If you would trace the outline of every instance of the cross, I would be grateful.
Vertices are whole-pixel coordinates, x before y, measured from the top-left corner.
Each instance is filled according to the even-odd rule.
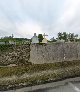
[[[49,36],[44,33],[43,36],[45,39],[45,36]]]
[[[12,35],[12,39],[14,37],[13,33]]]

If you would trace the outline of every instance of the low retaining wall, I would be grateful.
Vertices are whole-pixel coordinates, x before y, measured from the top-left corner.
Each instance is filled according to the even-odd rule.
[[[30,55],[30,62],[34,63],[35,64],[51,63],[56,62],[65,61],[80,60],[80,43],[74,42],[73,43],[71,42],[69,43],[59,43],[45,44],[41,45],[37,44],[33,44],[29,47],[31,48]]]
[[[13,46],[8,49],[10,50],[1,51],[1,48],[0,51],[0,65],[6,64],[4,65],[11,64],[22,64],[20,63],[25,64],[28,62],[31,62],[35,64],[51,63],[55,62],[68,61],[76,60],[80,60],[80,43],[74,42],[76,43],[69,42],[71,43],[57,43],[45,44],[41,45],[37,44],[26,45],[28,44],[24,45],[13,45]]]
[[[9,65],[9,64],[16,64],[19,65],[19,64],[25,64],[28,63],[30,57],[30,45],[27,44],[26,45],[0,45],[1,48],[0,48],[0,65]],[[6,47],[6,46],[8,46]],[[5,48],[6,48],[6,49]]]

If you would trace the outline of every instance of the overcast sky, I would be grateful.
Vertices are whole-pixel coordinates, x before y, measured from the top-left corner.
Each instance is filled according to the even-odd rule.
[[[0,0],[0,37],[4,36],[8,36],[12,34],[14,34],[15,37],[24,37],[28,38],[32,37],[34,33],[38,33],[36,34],[42,33],[46,33],[48,36],[48,38],[55,37],[56,37],[57,33],[60,32],[70,32],[78,34],[80,34],[80,0]]]

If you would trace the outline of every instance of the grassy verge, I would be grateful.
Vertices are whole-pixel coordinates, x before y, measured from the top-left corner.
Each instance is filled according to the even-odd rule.
[[[38,64],[28,65],[22,66],[8,67],[0,67],[0,78],[3,77],[16,75],[19,76],[25,73],[34,73],[42,71],[51,70],[59,69],[62,68],[63,69],[67,67],[78,66],[80,66],[80,61],[69,61],[71,62],[67,61],[63,61],[65,62],[59,62],[55,63],[51,64],[53,63],[45,64]]]
[[[61,80],[68,78],[80,76],[80,61],[73,61],[69,62],[65,61],[66,62],[59,62],[51,64],[41,64],[37,65],[39,64],[33,65],[24,66],[10,67],[0,67],[0,85],[5,86],[5,85],[10,86],[7,88],[11,87],[22,86],[28,86],[40,84],[50,82]]]

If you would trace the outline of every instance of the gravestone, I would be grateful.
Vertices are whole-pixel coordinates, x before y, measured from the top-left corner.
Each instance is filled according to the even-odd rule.
[[[44,36],[43,34],[44,40],[43,38],[42,43],[47,43],[47,39],[44,37],[49,36],[44,33]]]
[[[42,43],[47,43],[47,39],[45,37],[42,41]]]
[[[58,39],[57,38],[57,42],[61,42],[62,43],[66,41],[62,39],[60,39],[62,40]]]
[[[9,40],[9,44],[11,45],[13,45],[11,44],[16,45],[16,42],[14,41]]]
[[[31,41],[32,45],[34,43],[39,43],[38,36],[37,38],[36,33],[34,33],[34,36],[32,38],[32,43]]]

